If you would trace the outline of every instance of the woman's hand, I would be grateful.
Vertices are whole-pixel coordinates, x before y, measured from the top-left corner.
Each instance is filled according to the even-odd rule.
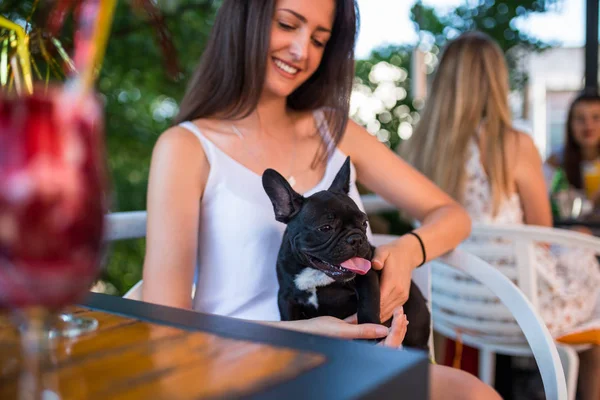
[[[391,317],[395,309],[403,305],[408,299],[411,281],[411,275],[414,268],[422,262],[422,251],[419,243],[417,239],[410,235],[405,235],[392,242],[378,247],[375,252],[372,263],[372,267],[377,270],[382,270],[380,288],[381,308],[380,315],[381,321],[386,321]]]
[[[407,330],[407,326],[409,322],[406,316],[403,311],[403,307],[399,307],[394,310],[393,315],[392,324],[390,328],[389,333],[384,340],[378,344],[381,345],[396,348],[400,348],[405,337]],[[345,319],[345,321],[350,323],[357,324],[357,314],[355,314]]]
[[[306,320],[292,321],[285,321],[277,323],[272,323],[272,325],[303,332],[335,337],[345,339],[380,339],[388,336],[390,329],[382,325],[374,324],[357,324],[350,321],[346,321],[333,317],[323,316]]]
[[[400,348],[405,337],[407,331],[407,327],[409,323],[406,316],[403,311],[403,307],[399,307],[394,310],[393,315],[392,324],[388,335],[385,340],[379,343],[381,345],[396,348]]]

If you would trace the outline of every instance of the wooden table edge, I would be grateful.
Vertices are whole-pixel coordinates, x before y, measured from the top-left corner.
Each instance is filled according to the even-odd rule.
[[[368,344],[297,332],[228,317],[195,312],[147,303],[99,293],[90,293],[81,305],[88,308],[154,323],[164,324],[186,330],[199,330],[229,338],[256,342],[323,354],[328,359],[325,363],[293,379],[267,389],[248,398],[293,400],[297,398],[374,399],[399,398],[428,399],[429,360],[425,352],[408,350],[400,351]],[[345,375],[339,374],[344,369]]]

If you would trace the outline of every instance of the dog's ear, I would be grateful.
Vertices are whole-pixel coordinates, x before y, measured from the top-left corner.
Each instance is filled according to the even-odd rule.
[[[350,157],[348,156],[345,161],[343,165],[337,174],[328,190],[335,192],[340,192],[345,194],[349,194],[350,180],[350,171],[351,173],[350,164]]]
[[[300,210],[304,201],[304,197],[293,190],[292,188],[286,179],[276,171],[272,169],[266,169],[262,176],[262,181],[263,187],[273,205],[276,220],[287,224]]]

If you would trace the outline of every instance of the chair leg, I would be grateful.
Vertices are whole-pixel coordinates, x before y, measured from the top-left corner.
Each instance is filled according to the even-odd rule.
[[[575,349],[570,346],[557,344],[557,349],[564,372],[566,381],[568,400],[575,400],[576,396],[578,375],[579,371],[579,358]]]
[[[479,378],[485,383],[491,386],[495,385],[494,384],[495,370],[495,353],[483,347],[479,349],[479,364],[478,368],[479,374]]]

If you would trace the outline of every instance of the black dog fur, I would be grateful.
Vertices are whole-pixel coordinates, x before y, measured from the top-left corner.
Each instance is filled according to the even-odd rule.
[[[348,195],[350,182],[350,161],[348,157],[328,190],[321,191],[306,198],[294,191],[285,178],[272,169],[265,170],[262,178],[263,186],[273,205],[276,219],[287,225],[277,260],[277,275],[279,283],[278,304],[282,320],[298,320],[328,315],[343,319],[357,312],[358,323],[380,323],[380,305],[379,272],[372,269],[362,276],[339,265],[355,256],[371,261],[375,248],[369,243],[366,235],[367,217]],[[412,281],[408,300],[404,305],[404,311],[410,323],[403,345],[427,350],[430,331],[430,315],[424,296]],[[388,327],[391,321],[383,321]]]

